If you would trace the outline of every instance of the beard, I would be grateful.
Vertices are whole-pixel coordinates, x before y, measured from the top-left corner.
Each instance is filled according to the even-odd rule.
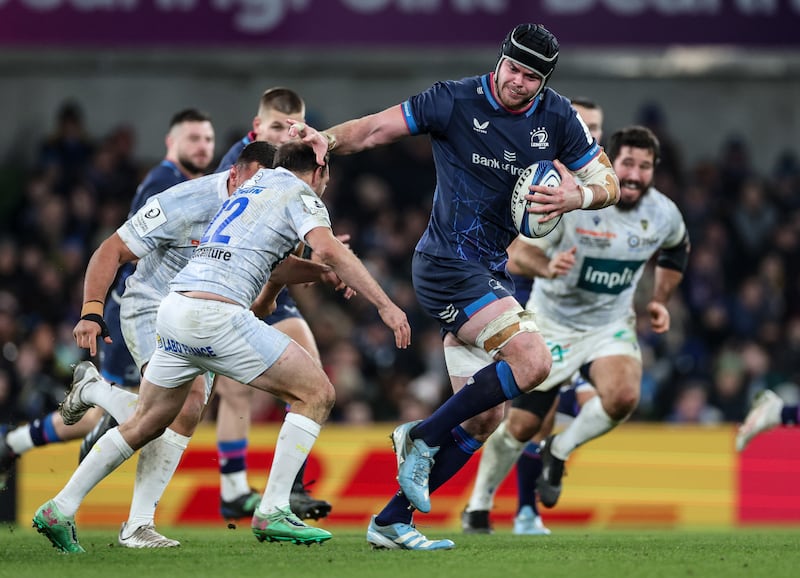
[[[639,192],[635,199],[626,199],[621,195],[620,199],[615,206],[621,211],[626,212],[632,211],[638,207],[644,197],[652,186],[653,182],[645,184],[640,181],[628,180],[620,181],[620,189],[633,187]]]
[[[199,166],[187,158],[179,158],[180,164],[190,173],[196,175],[200,174],[204,174],[207,168],[209,163],[206,163],[203,167]]]

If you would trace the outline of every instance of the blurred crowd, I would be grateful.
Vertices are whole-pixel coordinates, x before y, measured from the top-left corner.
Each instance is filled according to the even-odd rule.
[[[631,121],[650,126],[661,139],[663,158],[656,172],[656,186],[680,206],[691,234],[692,252],[684,282],[671,303],[672,329],[667,335],[651,334],[646,317],[641,317],[639,334],[645,362],[641,405],[632,419],[692,423],[738,422],[744,418],[753,395],[765,388],[774,389],[790,403],[800,401],[800,162],[794,150],[781,155],[767,175],[752,167],[747,140],[731,136],[716,156],[685,167],[679,142],[669,134],[667,120],[659,107],[647,103]],[[81,309],[83,273],[92,251],[125,220],[136,186],[158,158],[146,162],[136,157],[136,131],[123,123],[106,135],[89,135],[81,104],[69,101],[56,112],[52,133],[42,138],[32,166],[0,166],[0,424],[30,421],[57,407],[71,378],[71,365],[87,357],[75,345],[71,334]],[[338,391],[332,421],[348,423],[421,419],[450,394],[437,325],[418,308],[409,276],[412,251],[428,220],[435,179],[430,147],[425,137],[413,137],[396,144],[348,157],[333,158],[332,180],[324,199],[331,212],[335,234],[351,234],[351,246],[395,301],[407,312],[413,330],[411,349],[396,350],[392,336],[367,302],[358,297],[348,302],[324,286],[293,287],[293,293],[315,335],[325,368]],[[264,393],[253,406],[255,421],[281,421],[283,405]],[[652,275],[647,271],[639,288],[640,306],[647,301]],[[217,154],[221,156],[231,143],[221,141],[222,127],[217,127]]]

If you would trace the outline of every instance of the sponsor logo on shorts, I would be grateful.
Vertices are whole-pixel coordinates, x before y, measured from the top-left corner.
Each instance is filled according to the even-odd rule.
[[[158,333],[156,336],[157,348],[169,352],[198,357],[216,357],[216,354],[211,346],[196,347],[185,344],[169,338],[162,338]]]

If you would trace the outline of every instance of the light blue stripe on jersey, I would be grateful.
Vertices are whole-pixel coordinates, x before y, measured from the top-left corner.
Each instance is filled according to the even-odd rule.
[[[411,135],[415,135],[420,134],[419,128],[412,114],[411,109],[410,101],[406,100],[401,107],[403,114],[405,120],[411,134]]]
[[[600,151],[600,147],[595,140],[593,147],[585,154],[573,163],[566,165],[569,170],[575,171],[581,168],[590,162]]]
[[[478,311],[490,303],[498,299],[498,297],[493,293],[488,293],[483,296],[469,305],[464,309],[465,314],[469,317],[471,317]]]

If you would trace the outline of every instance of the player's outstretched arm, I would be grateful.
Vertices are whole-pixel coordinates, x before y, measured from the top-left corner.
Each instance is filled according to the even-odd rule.
[[[73,334],[79,347],[89,349],[91,357],[97,354],[97,337],[102,335],[106,343],[111,343],[111,339],[107,334],[107,329],[102,319],[103,307],[106,297],[120,265],[138,258],[134,255],[116,232],[103,242],[93,254],[88,264],[84,281],[84,297],[81,318],[73,330]]]
[[[405,313],[393,303],[356,255],[337,239],[333,235],[331,229],[324,227],[316,227],[306,234],[305,241],[311,247],[321,261],[330,266],[343,282],[363,296],[375,306],[383,321],[394,333],[397,347],[406,348],[410,343],[411,330]]]
[[[342,123],[321,132],[303,123],[294,123],[289,134],[295,134],[300,137],[302,141],[312,146],[315,151],[318,163],[323,164],[325,153],[330,152],[338,154],[351,154],[367,149],[391,143],[410,134],[409,130],[402,112],[401,105],[397,104],[380,112]]]

